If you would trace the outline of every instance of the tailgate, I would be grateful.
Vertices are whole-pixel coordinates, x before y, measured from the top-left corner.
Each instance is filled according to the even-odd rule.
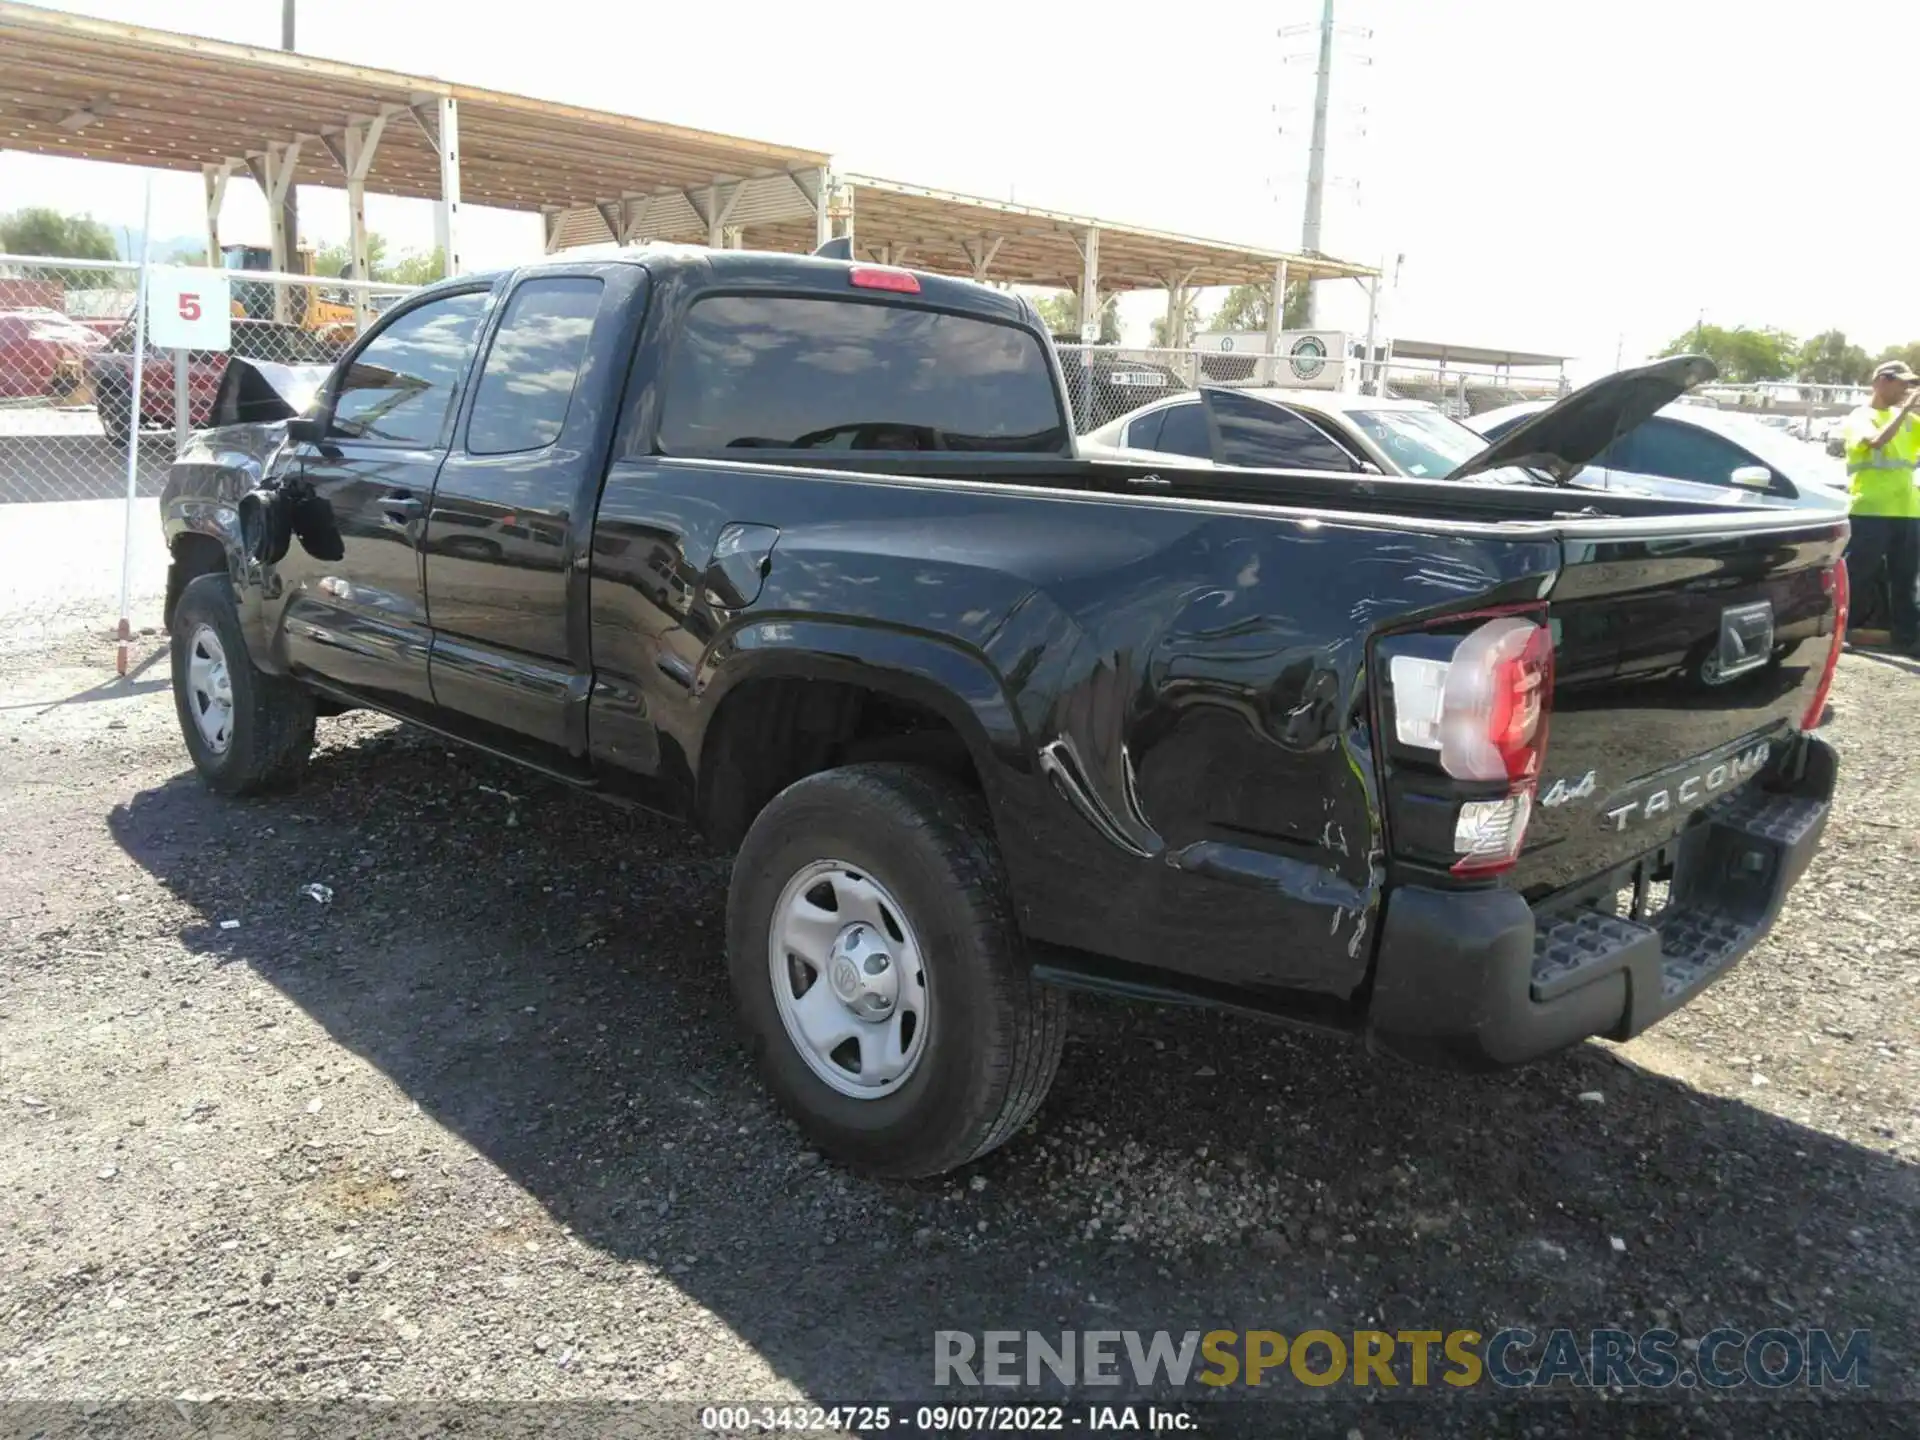
[[[1555,667],[1548,741],[1526,844],[1510,881],[1533,901],[1626,862],[1671,838],[1702,808],[1737,789],[1783,751],[1817,692],[1832,645],[1836,608],[1834,571],[1848,534],[1844,523],[1820,516],[1794,528],[1732,529],[1712,535],[1588,538],[1571,531],[1564,543],[1565,565],[1548,598]]]

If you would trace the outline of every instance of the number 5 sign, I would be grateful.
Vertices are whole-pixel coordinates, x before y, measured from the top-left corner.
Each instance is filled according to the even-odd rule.
[[[231,306],[229,280],[226,271],[203,267],[153,266],[150,271],[148,298],[148,335],[151,345],[165,349],[226,351],[231,348]]]

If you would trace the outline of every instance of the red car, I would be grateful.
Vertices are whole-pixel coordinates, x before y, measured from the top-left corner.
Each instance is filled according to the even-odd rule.
[[[26,310],[0,311],[0,398],[59,396],[72,392],[77,366],[72,363],[103,347],[106,342],[100,335],[54,310]]]
[[[125,443],[128,431],[133,364],[133,323],[128,320],[105,346],[85,356],[85,371],[105,435],[117,443]],[[332,365],[344,347],[324,341],[297,326],[270,321],[235,318],[232,322],[232,356],[291,365]],[[141,427],[170,428],[174,422],[175,402],[173,353],[149,348],[143,362]],[[228,352],[194,351],[188,354],[189,425],[202,427],[210,416],[228,360]]]

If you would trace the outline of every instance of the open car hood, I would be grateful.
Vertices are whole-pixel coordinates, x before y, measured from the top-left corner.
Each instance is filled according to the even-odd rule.
[[[1616,372],[1575,390],[1549,408],[1529,418],[1445,477],[1456,480],[1502,467],[1517,466],[1541,470],[1563,485],[1621,436],[1694,387],[1716,377],[1718,369],[1706,356],[1683,355]]]
[[[234,357],[225,368],[209,422],[212,427],[279,422],[308,412],[332,372],[331,366],[297,365]]]

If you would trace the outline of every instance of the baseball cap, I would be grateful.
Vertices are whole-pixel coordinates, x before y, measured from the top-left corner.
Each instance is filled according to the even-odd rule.
[[[1873,379],[1891,378],[1905,382],[1914,382],[1920,378],[1906,363],[1898,360],[1890,360],[1879,365],[1873,372]]]

